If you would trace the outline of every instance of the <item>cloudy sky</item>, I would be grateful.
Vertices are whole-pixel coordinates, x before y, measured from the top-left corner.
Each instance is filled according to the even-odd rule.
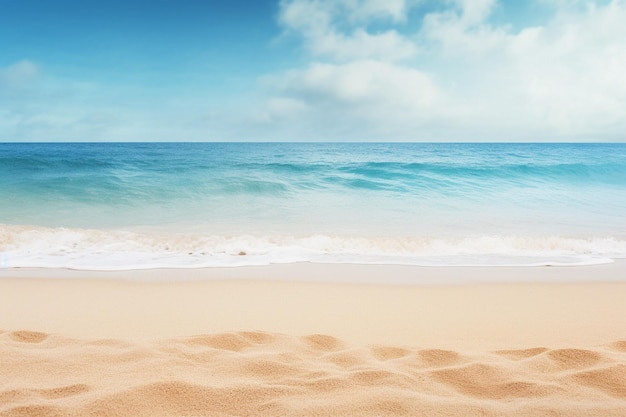
[[[626,0],[438,0],[0,0],[0,141],[518,141],[626,141]]]

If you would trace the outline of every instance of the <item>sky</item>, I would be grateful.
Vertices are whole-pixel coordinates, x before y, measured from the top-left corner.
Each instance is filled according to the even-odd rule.
[[[433,141],[626,141],[626,0],[221,0],[0,0],[0,141]]]

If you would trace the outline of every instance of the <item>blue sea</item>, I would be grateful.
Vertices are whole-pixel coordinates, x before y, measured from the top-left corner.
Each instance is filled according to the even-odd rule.
[[[0,148],[0,266],[5,267],[36,267],[104,270],[216,267],[301,262],[382,264],[439,266],[462,265],[584,265],[602,263],[626,257],[626,144],[309,143],[69,143],[23,144],[1,143]]]

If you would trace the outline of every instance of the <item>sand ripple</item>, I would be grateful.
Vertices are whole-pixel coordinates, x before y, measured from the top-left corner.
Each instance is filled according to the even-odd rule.
[[[246,332],[205,335],[148,343],[119,340],[78,340],[36,331],[0,331],[0,416],[131,416],[135,417],[248,416],[414,416],[418,415],[463,416],[553,416],[626,416],[626,341],[615,341],[604,346],[559,348],[539,347],[491,352],[473,352],[392,346],[355,346],[331,336],[320,334],[298,337],[260,332]]]

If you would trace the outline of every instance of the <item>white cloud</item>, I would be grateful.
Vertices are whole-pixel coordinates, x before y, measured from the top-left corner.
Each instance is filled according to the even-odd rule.
[[[366,21],[370,19],[389,19],[394,22],[405,22],[409,6],[406,0],[343,0],[344,6],[350,13],[349,18],[354,21]],[[343,3],[339,0],[338,4]]]
[[[408,10],[415,0],[281,0],[280,5],[281,11],[280,16],[287,22],[296,22],[300,24],[306,23],[301,19],[308,14],[313,18],[314,24],[319,24],[319,18],[323,15],[325,20],[329,23],[331,21],[346,21],[352,23],[361,23],[373,20],[386,20],[398,23],[406,20]],[[295,16],[296,20],[292,20]]]
[[[626,115],[626,27],[626,8],[622,2],[614,2],[601,8],[590,8],[583,13],[574,13],[563,15],[528,39],[521,49],[519,43],[513,42],[508,46],[510,65],[523,77],[528,104],[532,105],[531,114],[544,120],[548,126],[560,132],[571,133],[582,130],[594,131],[609,128],[613,125],[620,125],[623,129]]]
[[[590,7],[582,11],[562,10],[551,20],[541,27],[526,28],[515,35],[493,29],[487,42],[483,33],[467,31],[462,34],[462,42],[447,42],[448,54],[469,58],[468,68],[488,67],[490,71],[472,81],[483,87],[484,97],[477,96],[475,92],[468,97],[491,105],[485,110],[493,116],[506,112],[519,128],[534,127],[556,136],[571,137],[582,135],[593,138],[596,134],[603,135],[612,129],[615,134],[626,133],[624,119],[626,115],[626,81],[623,75],[626,71],[626,10],[623,2],[613,2],[603,7]],[[484,53],[466,55],[468,49],[463,45],[473,45]],[[477,121],[486,116],[481,114],[475,114]],[[465,79],[464,83],[470,83],[473,79]],[[486,50],[490,57],[483,56]]]
[[[390,30],[380,34],[373,35],[362,29],[358,29],[349,35],[333,32],[326,33],[316,38],[314,43],[311,44],[311,48],[315,55],[322,56],[329,56],[341,61],[348,61],[352,59],[379,59],[383,61],[395,61],[404,59],[415,55],[416,51],[416,47],[401,36],[395,30]]]
[[[453,2],[460,11],[459,20],[462,25],[466,27],[476,26],[485,22],[494,9],[497,3],[497,0],[454,0]]]
[[[22,60],[4,68],[0,68],[0,88],[18,88],[26,86],[37,77],[39,73],[39,69],[36,64],[28,60]]]
[[[499,46],[506,41],[507,27],[492,27],[487,21],[496,4],[495,0],[454,0],[455,7],[445,11],[427,14],[423,20],[423,27],[419,35],[424,42],[434,42],[436,47],[440,49],[441,53],[455,56],[460,55],[470,55],[483,54]]]
[[[281,82],[280,88],[286,93],[309,99],[328,101],[335,101],[343,105],[376,105],[382,102],[395,107],[399,110],[416,111],[426,108],[431,105],[437,100],[438,92],[432,81],[427,75],[413,69],[382,62],[369,60],[362,60],[338,65],[334,64],[314,63],[304,70],[289,71]]]
[[[623,0],[612,0],[608,4],[552,1],[551,11],[542,24],[513,31],[512,25],[492,23],[491,14],[500,6],[496,0],[450,0],[445,7],[419,16],[419,21],[407,22],[409,8],[419,3],[394,2],[396,8],[368,12],[359,17],[341,17],[336,14],[356,9],[357,1],[292,0],[281,2],[281,22],[286,29],[301,34],[312,60],[306,67],[285,72],[266,85],[270,95],[293,98],[309,107],[294,120],[308,128],[313,119],[348,129],[380,132],[378,139],[395,139],[384,134],[398,131],[415,133],[414,139],[534,140],[543,139],[624,139],[626,135],[626,50],[626,4]],[[368,32],[368,22],[384,18],[403,30],[388,29],[381,34]],[[407,27],[415,28],[414,32],[406,32]]]
[[[292,123],[298,128],[297,138],[310,134],[303,130],[313,129],[325,138],[334,137],[344,140],[354,140],[375,139],[377,135],[390,132],[389,125],[397,126],[397,130],[404,132],[406,128],[406,121],[411,119],[414,123],[429,124],[440,118],[441,93],[429,76],[417,70],[388,63],[370,60],[361,60],[348,63],[333,64],[316,62],[301,70],[292,70],[278,77],[272,77],[264,80],[265,88],[297,103],[299,112],[295,115],[290,106],[283,111],[275,107],[271,121],[276,122],[276,126],[284,129]]]
[[[254,122],[264,125],[270,125],[287,121],[291,121],[298,118],[303,114],[310,110],[310,106],[303,101],[298,99],[286,97],[275,97],[270,99],[266,102],[263,110],[254,112],[252,118]]]
[[[560,11],[563,10],[569,10],[577,8],[583,8],[590,5],[594,4],[588,0],[535,0],[538,4],[548,6]]]
[[[379,59],[387,61],[400,60],[414,56],[417,50],[414,44],[393,30],[371,33],[363,26],[353,27],[354,23],[365,23],[373,19],[389,19],[393,21],[401,21],[405,18],[406,8],[405,2],[400,0],[383,1],[377,0],[343,0],[339,1],[321,0],[292,0],[282,2],[279,21],[287,30],[302,36],[308,51],[315,56],[344,61],[354,59]],[[347,30],[340,30],[339,26],[348,26]]]

